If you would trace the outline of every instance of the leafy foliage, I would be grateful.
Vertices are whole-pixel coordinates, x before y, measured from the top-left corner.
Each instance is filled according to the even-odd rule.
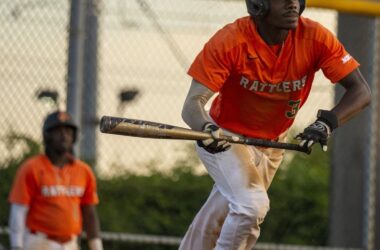
[[[302,154],[297,154],[290,164],[279,169],[275,178],[268,192],[271,202],[271,209],[268,214],[262,227],[262,233],[261,242],[268,242],[311,245],[325,245],[327,241],[328,223],[329,161],[329,156],[315,145],[313,152],[309,157]]]
[[[187,229],[196,213],[205,201],[212,187],[213,182],[208,175],[195,174],[195,166],[199,163],[193,149],[187,149],[188,157],[176,163],[171,171],[164,173],[153,170],[149,176],[141,176],[126,172],[119,176],[109,179],[98,179],[98,189],[100,200],[98,211],[103,231],[174,236],[182,236]],[[290,164],[281,166],[269,190],[269,194],[271,201],[271,210],[262,226],[262,235],[259,242],[267,242],[312,245],[325,245],[327,236],[329,162],[327,154],[315,148],[313,153],[309,157],[298,153]],[[41,145],[26,136],[18,136],[13,134],[6,138],[10,149],[18,145],[23,145],[23,150],[21,155],[12,159],[6,159],[0,166],[0,226],[6,226],[8,221],[9,207],[7,200],[8,194],[17,168],[25,159],[41,151]],[[176,249],[176,246],[151,245],[124,242],[104,241],[106,249],[151,249],[155,250]],[[82,243],[82,248],[86,250],[86,244]],[[1,237],[0,243],[7,244]]]
[[[3,138],[7,145],[8,150],[12,151],[16,148],[21,148],[21,153],[19,157],[15,158],[4,159],[0,165],[0,226],[6,226],[8,223],[9,208],[8,199],[8,195],[11,188],[12,183],[18,167],[24,160],[31,156],[41,152],[41,145],[35,141],[31,138],[25,135],[19,135],[15,133],[12,133],[4,138]],[[3,243],[8,242],[8,238],[4,237],[0,237],[0,246],[2,242]],[[8,243],[4,244],[8,246]]]
[[[101,220],[102,228],[107,231],[119,231],[124,232],[169,235],[182,235],[185,231],[192,218],[201,205],[205,200],[212,185],[211,179],[207,175],[200,176],[194,175],[189,167],[179,167],[174,170],[175,175],[171,176],[166,176],[160,173],[155,173],[149,176],[135,176],[119,177],[112,180],[99,180],[98,184],[101,203],[98,208],[102,215]]]
[[[11,150],[20,145],[22,149],[21,156],[17,158],[4,159],[3,163],[0,166],[0,221],[0,225],[7,225],[8,219],[9,210],[8,201],[8,195],[16,172],[19,165],[27,158],[40,152],[41,152],[41,145],[33,140],[33,139],[25,135],[19,135],[12,133],[3,140],[7,142],[8,149]]]
[[[160,235],[173,236],[182,236],[187,229],[196,213],[207,197],[212,185],[211,179],[206,175],[195,175],[189,166],[178,166],[170,175],[166,175],[156,172],[149,176],[138,176],[134,175],[123,177],[118,177],[112,180],[99,180],[99,195],[102,199],[98,209],[102,226],[102,230],[107,231],[126,232],[130,233]],[[119,248],[112,248],[108,245],[107,249],[175,249],[177,247],[159,246],[135,245],[119,243]]]

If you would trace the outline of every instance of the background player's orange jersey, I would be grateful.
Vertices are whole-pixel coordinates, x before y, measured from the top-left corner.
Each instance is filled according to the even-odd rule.
[[[228,25],[216,33],[204,47],[191,66],[188,73],[196,80],[219,94],[212,103],[210,115],[218,125],[233,132],[252,137],[270,139],[275,139],[291,126],[299,109],[305,102],[309,94],[315,73],[320,69],[331,82],[336,83],[350,73],[359,66],[358,62],[351,57],[332,33],[319,24],[309,19],[301,17],[296,30],[291,30],[278,55],[266,44],[258,33],[254,22],[248,17],[243,17]]]
[[[44,155],[38,155],[25,162],[20,168],[17,174],[8,200],[12,203],[23,204],[29,206],[29,211],[27,215],[26,224],[29,229],[33,231],[43,232],[48,235],[63,236],[77,235],[80,234],[82,227],[81,205],[98,203],[98,197],[96,191],[96,185],[95,178],[89,166],[79,160],[74,160],[73,164],[68,164],[61,168],[53,166],[49,159]]]

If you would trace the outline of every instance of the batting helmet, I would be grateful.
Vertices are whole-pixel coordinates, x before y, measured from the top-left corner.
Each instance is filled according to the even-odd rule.
[[[57,111],[48,115],[45,120],[43,126],[43,135],[45,139],[45,135],[49,130],[59,126],[66,126],[72,128],[74,132],[74,142],[76,139],[78,127],[70,115],[66,112],[61,111]]]
[[[248,8],[248,13],[252,16],[265,16],[269,13],[270,7],[270,0],[246,0],[247,10]],[[300,4],[300,15],[301,15],[305,8],[306,4],[306,0],[299,0]]]

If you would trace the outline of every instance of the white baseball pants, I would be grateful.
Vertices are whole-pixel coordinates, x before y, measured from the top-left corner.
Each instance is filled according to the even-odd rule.
[[[269,199],[267,194],[267,190],[283,158],[284,150],[280,149],[259,148],[254,146],[250,146],[234,144],[229,150],[221,153],[211,154],[202,148],[197,146],[198,153],[209,174],[213,179],[215,184],[207,200],[194,219],[183,239],[180,246],[179,250],[245,250],[252,249],[256,242],[260,234],[260,225],[263,221],[269,208]],[[281,137],[280,141],[285,141],[285,135]]]
[[[80,250],[79,246],[77,242],[77,237],[73,236],[72,240],[62,244],[52,240],[48,239],[45,235],[41,233],[31,234],[32,233],[27,232],[25,236],[24,248],[22,249],[27,250]]]

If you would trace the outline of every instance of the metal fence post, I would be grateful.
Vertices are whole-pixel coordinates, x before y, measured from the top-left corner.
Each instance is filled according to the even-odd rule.
[[[84,0],[72,0],[71,3],[70,14],[69,35],[69,45],[68,62],[67,85],[67,110],[73,117],[77,124],[81,124],[81,114],[83,83],[83,59],[85,39],[85,15],[84,17],[86,5]],[[80,154],[80,150],[78,146],[81,142],[81,138],[79,135],[77,145],[75,149],[76,156]]]
[[[82,119],[81,123],[82,139],[80,143],[80,157],[94,167],[95,167],[96,161],[96,131],[98,122],[97,113],[98,68],[98,28],[99,0],[86,0],[87,5],[85,18],[86,20],[84,56],[84,65],[83,86],[84,90],[82,94]]]
[[[373,182],[375,165],[377,132],[376,129],[376,103],[372,103],[371,107],[367,109],[347,124],[337,130],[333,142],[333,146],[331,186],[330,238],[329,241],[330,245],[342,247],[358,247],[370,250],[374,249],[374,239],[372,236],[374,232],[374,208],[373,204],[374,194],[373,189],[374,187]],[[339,14],[339,28],[338,35],[348,51],[361,63],[361,71],[369,83],[374,95],[373,99],[378,97],[376,93],[376,82],[375,69],[378,64],[374,64],[376,59],[376,37],[375,18],[343,14]],[[337,102],[345,91],[341,88],[337,88],[336,95]],[[353,27],[360,27],[360,34],[351,28]]]

